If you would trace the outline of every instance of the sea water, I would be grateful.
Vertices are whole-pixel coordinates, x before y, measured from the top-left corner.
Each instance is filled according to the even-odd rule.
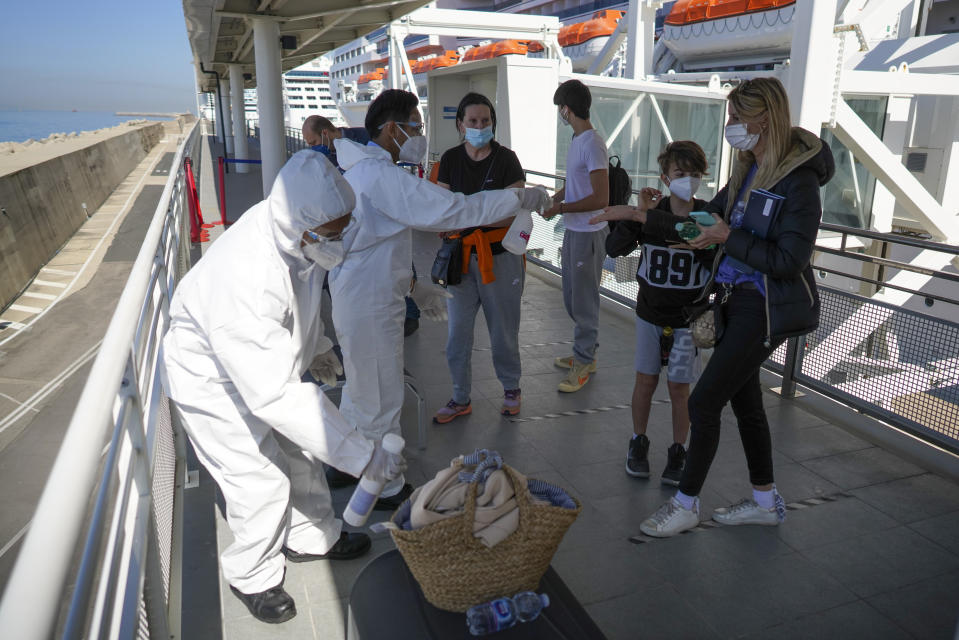
[[[65,133],[89,131],[115,126],[131,120],[143,119],[158,120],[168,120],[169,118],[154,117],[142,118],[135,116],[117,116],[113,112],[89,111],[0,111],[0,142],[23,142],[29,139],[40,140],[46,138],[55,133]]]

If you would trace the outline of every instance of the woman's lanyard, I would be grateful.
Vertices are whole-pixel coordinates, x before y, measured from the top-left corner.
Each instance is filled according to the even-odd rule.
[[[750,169],[746,177],[737,194],[737,196],[732,208],[730,211],[732,212],[743,198],[744,194],[748,187],[750,187],[753,180],[758,169],[758,165],[754,163]]]

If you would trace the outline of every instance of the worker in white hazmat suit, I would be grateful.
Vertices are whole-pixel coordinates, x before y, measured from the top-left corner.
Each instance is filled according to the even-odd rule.
[[[384,90],[370,106],[364,123],[372,141],[366,146],[344,139],[335,140],[338,162],[358,199],[353,214],[356,222],[344,232],[343,242],[346,253],[343,263],[330,271],[329,279],[335,331],[343,354],[346,382],[339,410],[364,436],[378,441],[387,433],[400,434],[400,416],[404,394],[403,348],[404,296],[409,291],[411,274],[411,229],[440,232],[496,222],[515,215],[518,209],[540,210],[549,205],[549,197],[542,188],[485,191],[469,196],[448,191],[395,165],[395,161],[422,163],[427,148],[416,95],[404,90]],[[421,274],[411,294],[426,319],[446,320],[446,292]],[[413,489],[400,477],[387,484],[375,508],[395,509]]]
[[[294,155],[280,171],[267,199],[253,206],[210,249],[181,282],[172,300],[170,328],[163,341],[164,387],[178,410],[198,457],[219,486],[226,503],[226,516],[235,541],[221,554],[221,568],[232,589],[259,620],[282,623],[296,615],[294,602],[283,589],[284,554],[292,561],[354,558],[371,548],[366,534],[344,532],[334,513],[320,460],[356,475],[364,473],[386,481],[402,475],[406,461],[358,433],[315,384],[300,379],[309,367],[334,384],[339,363],[320,321],[320,299],[325,272],[343,258],[341,231],[349,224],[355,198],[348,184],[324,156],[306,149]]]

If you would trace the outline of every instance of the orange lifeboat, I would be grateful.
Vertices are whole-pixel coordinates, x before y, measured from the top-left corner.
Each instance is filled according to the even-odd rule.
[[[508,40],[504,40],[485,45],[474,47],[466,51],[462,57],[462,62],[466,62],[487,59],[507,55],[526,55],[528,51],[528,47],[526,41]]]
[[[411,49],[407,49],[406,51],[408,59],[413,60],[427,56],[444,54],[444,48],[440,45],[434,45],[428,44]]]
[[[460,55],[455,51],[446,50],[443,54],[418,60],[411,65],[411,69],[414,75],[428,72],[434,69],[453,66],[459,62]]]
[[[715,60],[721,59],[726,66],[769,63],[778,62],[788,57],[791,46],[794,13],[796,8],[796,0],[677,0],[665,19],[661,41],[684,66],[686,70],[714,69]]]
[[[442,54],[444,52],[444,48],[440,45],[425,45],[406,50],[408,60],[413,61],[423,57]],[[377,65],[384,65],[384,67],[389,60],[388,56],[380,59],[371,61],[372,64]]]
[[[731,17],[774,9],[778,9],[795,4],[796,0],[678,0],[673,6],[665,20],[665,25],[680,26],[708,20]]]
[[[585,72],[605,46],[609,38],[615,31],[618,23],[626,13],[618,10],[601,10],[595,12],[589,20],[564,26],[559,32],[558,41],[564,52],[572,61],[574,71]]]
[[[542,53],[545,49],[544,45],[540,42],[536,41],[528,42],[528,53]]]
[[[380,80],[381,81],[386,77],[386,68],[377,68],[373,71],[361,74],[357,80],[357,84],[366,84],[372,81]]]

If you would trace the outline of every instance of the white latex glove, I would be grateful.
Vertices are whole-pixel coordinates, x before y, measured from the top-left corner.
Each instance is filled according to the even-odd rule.
[[[332,348],[314,357],[309,369],[312,376],[326,385],[331,387],[335,387],[337,383],[337,376],[343,374],[343,369],[340,361]]]
[[[515,188],[511,190],[516,194],[520,201],[519,209],[530,211],[542,212],[549,208],[552,204],[552,200],[547,191],[544,187],[538,185],[533,187],[523,188]]]
[[[448,318],[446,300],[453,297],[451,293],[436,285],[422,281],[417,281],[410,295],[420,310],[423,316],[432,321],[446,321]]]
[[[377,483],[382,482],[384,484],[400,476],[407,468],[407,464],[405,458],[400,454],[390,453],[383,448],[381,440],[374,443],[374,450],[369,463],[363,471],[363,476]]]

